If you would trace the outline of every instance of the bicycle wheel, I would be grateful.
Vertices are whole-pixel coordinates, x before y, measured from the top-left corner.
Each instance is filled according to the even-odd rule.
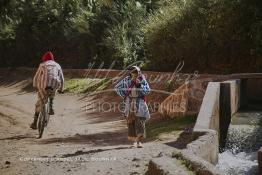
[[[45,116],[44,112],[45,114],[44,109],[43,107],[43,110],[40,112],[38,122],[38,126],[39,138],[41,138],[44,130],[44,117],[45,119],[44,115]]]
[[[47,101],[46,106],[45,110],[46,108],[45,115],[46,113],[45,118],[45,127],[48,125],[50,116],[49,114],[50,110],[50,100],[48,97]]]
[[[40,113],[38,124],[39,136],[39,138],[41,138],[43,134],[44,130],[44,128],[47,124],[49,119],[49,110],[48,112],[49,108],[48,103],[45,103],[41,112]]]

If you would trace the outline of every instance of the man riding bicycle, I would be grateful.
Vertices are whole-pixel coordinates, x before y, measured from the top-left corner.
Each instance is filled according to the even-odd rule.
[[[37,93],[38,95],[38,99],[35,106],[35,111],[33,123],[30,126],[30,128],[35,129],[37,129],[37,122],[39,114],[44,104],[43,98],[44,99],[45,98],[47,94],[46,89],[52,89],[52,92],[50,98],[50,109],[49,113],[50,115],[54,115],[53,102],[56,90],[57,91],[61,93],[63,92],[64,84],[64,78],[62,70],[60,65],[54,61],[54,57],[52,53],[53,52],[46,52],[42,57],[42,63],[40,63],[39,67],[34,77],[33,82],[33,87],[36,87],[38,91]]]

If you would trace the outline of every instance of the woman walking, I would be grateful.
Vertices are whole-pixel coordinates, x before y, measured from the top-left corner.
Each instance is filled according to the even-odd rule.
[[[146,138],[145,128],[145,124],[146,120],[150,118],[148,107],[145,100],[145,95],[149,94],[150,90],[149,86],[146,80],[144,75],[141,73],[140,68],[136,66],[132,66],[130,70],[129,71],[129,75],[123,79],[119,82],[117,84],[115,87],[117,94],[121,96],[124,100],[124,106],[125,104],[124,112],[124,116],[126,117],[128,129],[128,140],[132,141],[134,142],[134,146],[139,148],[143,147],[141,141]]]

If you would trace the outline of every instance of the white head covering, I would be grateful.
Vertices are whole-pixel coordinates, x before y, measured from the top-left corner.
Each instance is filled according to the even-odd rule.
[[[141,70],[138,66],[134,66],[130,67],[132,68],[130,72],[131,74],[132,70],[136,70],[138,74],[138,76],[141,76],[142,75]]]

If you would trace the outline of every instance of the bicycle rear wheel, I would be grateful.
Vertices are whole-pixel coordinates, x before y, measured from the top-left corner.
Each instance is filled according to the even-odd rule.
[[[39,115],[38,124],[39,139],[40,137],[41,139],[44,129],[44,114],[43,110],[42,110]]]
[[[45,110],[46,108],[45,115],[46,113],[45,117],[46,115],[45,120],[45,127],[48,125],[50,116],[49,111],[50,113],[50,106],[49,108],[50,104],[50,100],[48,98],[48,101],[46,105],[46,106]]]
[[[44,130],[45,127],[47,123],[47,119],[49,118],[48,114],[49,116],[48,111],[48,103],[47,103],[45,104],[44,104],[43,108],[39,115],[38,124],[39,138],[43,138],[42,137]]]

